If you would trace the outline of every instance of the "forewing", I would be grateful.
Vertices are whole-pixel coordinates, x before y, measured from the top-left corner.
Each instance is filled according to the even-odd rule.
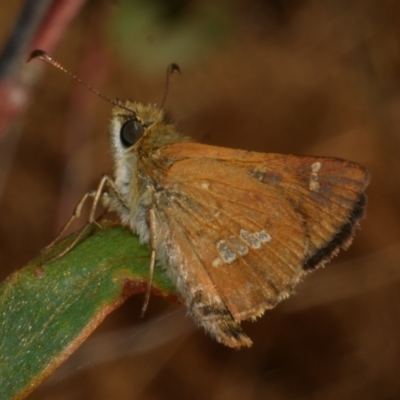
[[[306,270],[318,266],[331,257],[339,247],[347,245],[351,239],[356,222],[362,215],[365,204],[364,189],[368,182],[368,175],[364,169],[356,164],[337,159],[288,156],[256,153],[192,144],[183,151],[181,144],[166,147],[160,156],[173,162],[159,183],[162,188],[157,194],[155,204],[159,223],[163,224],[167,239],[166,249],[172,274],[192,313],[218,340],[236,348],[247,344],[237,322],[256,317],[288,295]]]

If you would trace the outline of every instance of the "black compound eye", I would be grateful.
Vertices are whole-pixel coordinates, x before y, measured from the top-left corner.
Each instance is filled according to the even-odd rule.
[[[126,121],[121,128],[120,133],[120,139],[122,143],[125,147],[129,147],[135,144],[140,138],[143,135],[144,129],[143,125],[138,121],[134,119]]]

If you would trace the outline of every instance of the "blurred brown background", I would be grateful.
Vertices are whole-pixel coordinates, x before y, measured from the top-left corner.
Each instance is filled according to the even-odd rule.
[[[166,67],[171,61],[179,64],[184,75],[173,77],[167,105],[186,134],[201,142],[257,151],[332,156],[349,159],[365,165],[372,174],[367,215],[349,251],[340,254],[327,268],[316,272],[297,288],[298,293],[256,322],[243,324],[254,344],[250,350],[232,351],[212,341],[202,330],[196,328],[182,307],[152,296],[146,318],[139,319],[143,296],[133,298],[106,319],[96,332],[30,399],[277,399],[400,399],[400,262],[400,2],[387,0],[334,0],[166,1],[103,1],[88,1],[65,28],[56,46],[45,48],[65,66],[107,96],[159,104],[163,95]],[[67,219],[85,191],[95,188],[101,174],[112,170],[106,127],[110,105],[81,87],[59,71],[38,61],[23,65],[28,49],[7,79],[22,86],[29,100],[26,112],[0,122],[5,127],[0,138],[0,272],[1,280],[38,254]],[[25,1],[0,3],[0,45],[4,48]],[[2,94],[0,108],[6,109],[7,98]]]

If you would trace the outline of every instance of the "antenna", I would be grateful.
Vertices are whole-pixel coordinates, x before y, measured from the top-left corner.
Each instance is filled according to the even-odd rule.
[[[172,63],[168,66],[167,71],[166,80],[166,84],[160,108],[163,109],[165,105],[167,98],[169,90],[170,83],[170,79],[173,74],[176,70],[180,75],[181,73],[179,66],[175,63]]]
[[[98,91],[93,88],[85,82],[69,71],[65,68],[58,62],[49,56],[45,51],[37,49],[37,50],[32,51],[27,61],[28,63],[33,59],[37,58],[59,69],[71,77],[85,87],[103,99],[112,104],[119,107],[124,109],[134,114],[136,113],[127,107],[123,105],[116,99],[111,99],[107,97]]]

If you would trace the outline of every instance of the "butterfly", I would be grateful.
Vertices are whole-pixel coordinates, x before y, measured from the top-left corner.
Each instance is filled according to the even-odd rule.
[[[123,223],[140,236],[141,241],[150,245],[152,252],[150,271],[157,261],[168,273],[187,306],[189,314],[219,342],[233,348],[250,347],[252,342],[242,329],[240,323],[245,320],[254,320],[292,294],[295,287],[306,274],[322,266],[342,249],[348,249],[359,221],[363,217],[367,201],[365,191],[370,179],[368,171],[357,163],[330,157],[312,157],[263,153],[211,146],[192,142],[180,132],[161,107],[114,100],[110,121],[110,133],[114,167],[114,177],[104,176],[97,190],[90,194],[94,199],[94,207],[99,200],[109,209],[116,212]],[[42,51],[33,57],[47,58]]]

